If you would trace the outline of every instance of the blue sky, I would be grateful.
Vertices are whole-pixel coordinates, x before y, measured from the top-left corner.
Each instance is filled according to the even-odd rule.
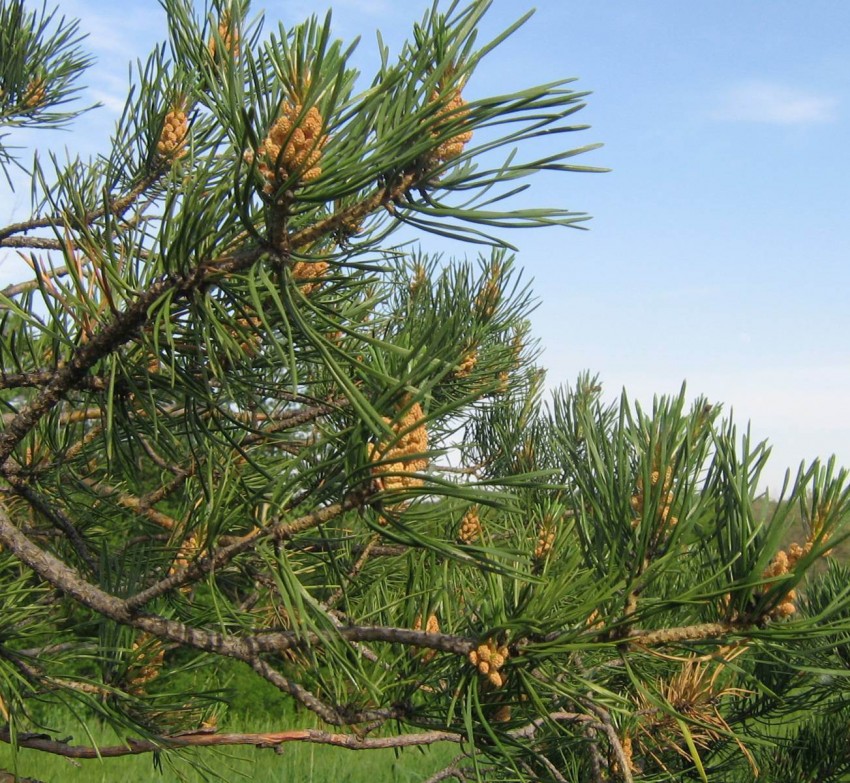
[[[590,231],[548,230],[515,233],[508,238],[520,248],[519,261],[542,300],[533,321],[551,384],[571,383],[583,369],[598,372],[611,397],[625,387],[633,397],[648,403],[654,393],[676,392],[685,380],[692,395],[705,394],[775,446],[766,479],[777,488],[785,469],[817,456],[837,455],[839,463],[850,466],[850,358],[847,300],[850,289],[850,156],[845,148],[850,137],[850,4],[833,1],[723,0],[697,4],[671,0],[539,1],[534,17],[482,65],[466,89],[467,98],[482,97],[566,77],[578,77],[577,89],[593,91],[576,120],[593,126],[572,138],[576,146],[600,141],[606,145],[578,162],[612,168],[608,174],[543,176],[534,185],[535,202],[591,213]],[[153,0],[119,4],[102,0],[62,0],[61,12],[80,18],[98,62],[90,74],[91,96],[105,105],[82,125],[84,133],[64,134],[60,142],[78,151],[95,151],[110,129],[123,99],[129,58],[142,57],[164,32],[163,11]],[[355,62],[368,76],[376,53],[374,30],[380,28],[394,52],[426,7],[426,0],[282,0],[255,2],[272,22],[292,23],[333,6],[335,33],[346,39],[363,35]],[[494,35],[532,6],[516,0],[495,0],[483,33]],[[4,219],[27,201],[24,187],[15,199],[0,197],[0,218]],[[425,240],[424,245],[462,255],[470,250]]]

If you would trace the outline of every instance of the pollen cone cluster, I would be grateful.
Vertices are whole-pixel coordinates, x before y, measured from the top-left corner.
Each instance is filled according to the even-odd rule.
[[[200,729],[204,731],[212,732],[216,730],[218,726],[218,715],[212,714],[201,722]]]
[[[473,134],[471,130],[459,133],[447,139],[438,145],[431,153],[431,159],[437,163],[445,163],[457,157],[462,153],[465,146],[471,139]],[[444,120],[456,122],[466,119],[468,113],[466,101],[462,98],[459,90],[454,90],[448,101],[437,113],[438,122]],[[434,91],[430,98],[432,103],[440,100],[440,92]],[[440,135],[440,130],[432,132],[433,137]]]
[[[809,524],[810,534],[808,539],[809,543],[809,547],[811,547],[811,542],[821,540],[825,543],[830,536],[824,534],[824,526],[831,512],[832,508],[831,502],[826,502],[817,508]],[[829,553],[829,551],[824,553],[826,557]]]
[[[222,15],[218,28],[218,34],[221,41],[224,53],[234,58],[238,58],[240,53],[239,32],[233,25],[230,15],[226,13]],[[207,48],[211,57],[215,58],[218,50],[216,38],[212,35],[208,42]]]
[[[787,551],[781,550],[776,554],[768,567],[763,574],[763,579],[771,579],[783,576],[793,569],[799,560],[811,551],[812,544],[810,540],[804,547],[792,542]],[[794,602],[796,598],[796,590],[791,589],[783,596],[778,604],[770,611],[769,616],[773,619],[779,619],[791,616],[796,613],[796,607]]]
[[[473,347],[465,353],[461,361],[454,374],[456,378],[466,378],[472,373],[477,363],[478,357],[477,350]]]
[[[187,568],[191,562],[197,555],[200,549],[196,536],[193,533],[182,542],[169,570],[169,576],[174,574],[178,571]]]
[[[164,649],[160,640],[152,637],[144,632],[132,646],[133,662],[130,667],[131,677],[128,684],[130,692],[138,694],[144,691],[146,685],[159,676],[164,661]]]
[[[319,260],[317,261],[299,261],[293,264],[291,272],[293,278],[297,281],[301,281],[305,280],[309,281],[302,284],[299,287],[302,293],[307,296],[322,285],[322,279],[330,266],[327,261]]]
[[[519,457],[524,464],[530,467],[535,464],[535,455],[536,451],[534,442],[532,438],[530,436],[524,440],[519,452]]]
[[[424,420],[424,414],[419,403],[413,403],[398,421],[394,421],[384,417],[386,424],[398,435],[394,439],[369,445],[369,460],[375,463],[371,469],[375,487],[380,491],[395,491],[419,487],[423,485],[423,479],[410,474],[424,471],[428,465],[428,459],[424,455],[428,448],[428,438]]]
[[[672,490],[673,480],[673,469],[669,466],[665,469],[661,490],[661,503],[659,511],[659,517],[663,525],[668,523],[671,527],[676,525],[678,521],[677,517],[669,516],[674,497]],[[643,509],[645,498],[645,491],[643,477],[638,477],[636,484],[636,488],[630,502],[633,509],[637,515],[632,522],[632,527],[637,528],[641,521],[640,515]],[[661,480],[661,471],[653,470],[650,476],[650,485],[655,488]]]
[[[261,334],[262,320],[257,316],[251,316],[247,317],[241,317],[236,320],[236,324],[237,328],[232,329],[232,335],[238,339],[245,331],[249,335],[238,344],[248,357],[252,357],[256,356],[262,343],[262,332]]]
[[[489,683],[498,689],[504,685],[505,679],[500,671],[510,655],[507,646],[499,646],[494,639],[488,639],[486,643],[479,645],[476,649],[469,652],[468,657],[470,662],[482,676],[486,677]]]
[[[785,550],[778,551],[767,568],[762,575],[764,579],[774,579],[785,575],[795,568],[799,560],[809,555],[814,545],[814,539],[821,538],[825,541],[829,536],[823,536],[823,517],[830,511],[827,506],[825,510],[820,510],[811,524],[811,534],[804,546],[794,542]],[[796,590],[792,589],[783,595],[780,601],[767,615],[772,619],[779,619],[788,617],[796,613],[795,601],[797,596]]]
[[[621,741],[621,745],[623,753],[623,757],[630,773],[639,772],[634,762],[634,757],[633,743],[631,737],[627,735]],[[617,780],[624,777],[619,758],[615,757],[611,759],[611,771]]]
[[[594,609],[588,617],[585,622],[586,627],[591,630],[600,630],[604,628],[605,624],[600,614],[598,609]]]
[[[496,265],[492,270],[486,281],[477,295],[475,301],[475,307],[477,315],[483,320],[490,320],[495,313],[500,300],[502,292],[501,269]]]
[[[319,109],[314,106],[305,111],[302,105],[285,101],[281,108],[280,115],[257,151],[259,171],[266,180],[264,191],[270,194],[274,192],[285,182],[295,176],[300,184],[315,180],[323,172],[319,164],[322,158],[322,150],[328,140],[328,135],[323,131],[324,121]],[[249,151],[245,158],[251,163],[255,157]]]
[[[427,281],[427,277],[425,267],[418,263],[414,268],[413,275],[409,284],[409,290],[411,297],[415,297],[423,288]]]
[[[461,543],[469,545],[473,544],[480,538],[483,529],[481,524],[477,506],[472,506],[463,517],[458,534],[458,539]]]
[[[24,459],[24,464],[31,469],[36,469],[43,466],[47,461],[48,457],[40,438],[36,434],[33,438],[32,444],[26,447]]]
[[[185,145],[189,129],[187,114],[180,107],[173,107],[165,116],[162,130],[156,146],[157,153],[162,160],[175,160],[183,157],[186,153]]]
[[[514,365],[517,369],[522,365],[523,361],[522,355],[526,344],[527,336],[525,332],[520,331],[520,332],[515,333],[511,341],[511,357]]]
[[[436,634],[440,633],[440,626],[436,614],[433,613],[428,616],[425,627],[425,634]],[[421,659],[423,663],[429,663],[436,655],[437,651],[432,649],[427,649],[422,655]],[[413,630],[422,630],[422,620],[421,615],[418,615],[413,626]]]
[[[534,554],[535,559],[542,560],[550,554],[554,544],[556,535],[556,531],[554,521],[550,518],[546,518],[543,522],[539,529],[536,547]]]
[[[24,102],[27,107],[31,109],[37,108],[45,101],[46,95],[46,86],[43,78],[37,78],[30,82],[27,86],[24,98]]]

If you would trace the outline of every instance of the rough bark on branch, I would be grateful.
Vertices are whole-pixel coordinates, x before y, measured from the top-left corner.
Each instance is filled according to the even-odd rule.
[[[171,748],[248,745],[260,748],[276,748],[290,742],[302,742],[335,746],[353,750],[368,750],[432,745],[441,742],[463,742],[463,736],[454,732],[435,731],[391,737],[376,738],[362,737],[355,734],[333,733],[311,729],[297,729],[288,731],[256,733],[251,734],[203,732],[160,737],[156,741],[128,739],[126,744],[100,747],[72,745],[62,741],[55,740],[44,734],[16,734],[17,747],[35,749],[69,758],[82,759],[110,758],[149,753]],[[9,729],[0,729],[0,741],[11,744],[12,740]]]

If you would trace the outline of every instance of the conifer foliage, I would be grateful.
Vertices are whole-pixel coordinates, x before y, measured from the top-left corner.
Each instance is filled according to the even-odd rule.
[[[3,259],[23,259],[29,272],[0,292],[0,741],[79,759],[149,752],[159,761],[198,747],[316,742],[358,749],[456,743],[458,756],[431,781],[849,781],[847,673],[850,669],[850,575],[839,560],[849,511],[845,475],[830,463],[801,469],[779,505],[759,505],[755,490],[767,453],[702,400],[688,409],[684,392],[643,410],[626,399],[607,404],[595,379],[585,375],[545,403],[527,318],[534,300],[517,275],[506,236],[510,229],[577,225],[585,216],[559,208],[523,207],[516,197],[536,171],[576,173],[573,117],[585,98],[566,81],[481,97],[475,78],[523,20],[489,42],[477,34],[489,0],[434,4],[397,54],[380,47],[375,74],[359,77],[348,64],[352,49],[331,38],[329,18],[288,27],[265,24],[243,2],[164,0],[168,37],[137,70],[123,114],[102,155],[86,161],[42,154],[27,165],[11,142],[18,127],[62,126],[76,118],[71,99],[89,62],[77,23],[11,0],[0,0],[0,161],[27,170],[32,182],[31,215],[0,230]],[[237,666],[277,691],[284,717],[293,703],[315,716],[315,727],[242,734],[228,714],[227,674]],[[465,241],[480,251],[477,261],[448,261],[395,239],[399,228]],[[43,730],[44,705],[59,705],[82,721],[73,739]],[[95,748],[81,725],[105,720],[127,741]],[[534,157],[543,136],[563,140],[562,151]]]

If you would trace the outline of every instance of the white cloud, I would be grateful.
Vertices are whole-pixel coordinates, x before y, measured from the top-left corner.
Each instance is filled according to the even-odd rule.
[[[712,115],[716,119],[727,121],[792,125],[831,122],[834,118],[838,102],[836,98],[830,96],[792,88],[779,83],[759,80],[747,80],[731,87],[721,97]]]
[[[92,100],[100,104],[114,114],[122,114],[126,101],[126,89],[124,95],[115,94],[97,89],[91,89],[90,94]]]
[[[359,13],[371,15],[383,14],[390,10],[390,4],[385,0],[337,0],[336,5],[349,8]]]
[[[335,15],[340,14],[354,14],[370,17],[384,16],[394,11],[388,0],[322,0],[318,2],[314,0],[305,0],[301,2],[290,3],[286,6],[284,17],[289,24],[294,24],[302,21],[313,15],[323,18],[329,9],[333,9]],[[269,19],[275,18],[271,15],[268,15]]]

